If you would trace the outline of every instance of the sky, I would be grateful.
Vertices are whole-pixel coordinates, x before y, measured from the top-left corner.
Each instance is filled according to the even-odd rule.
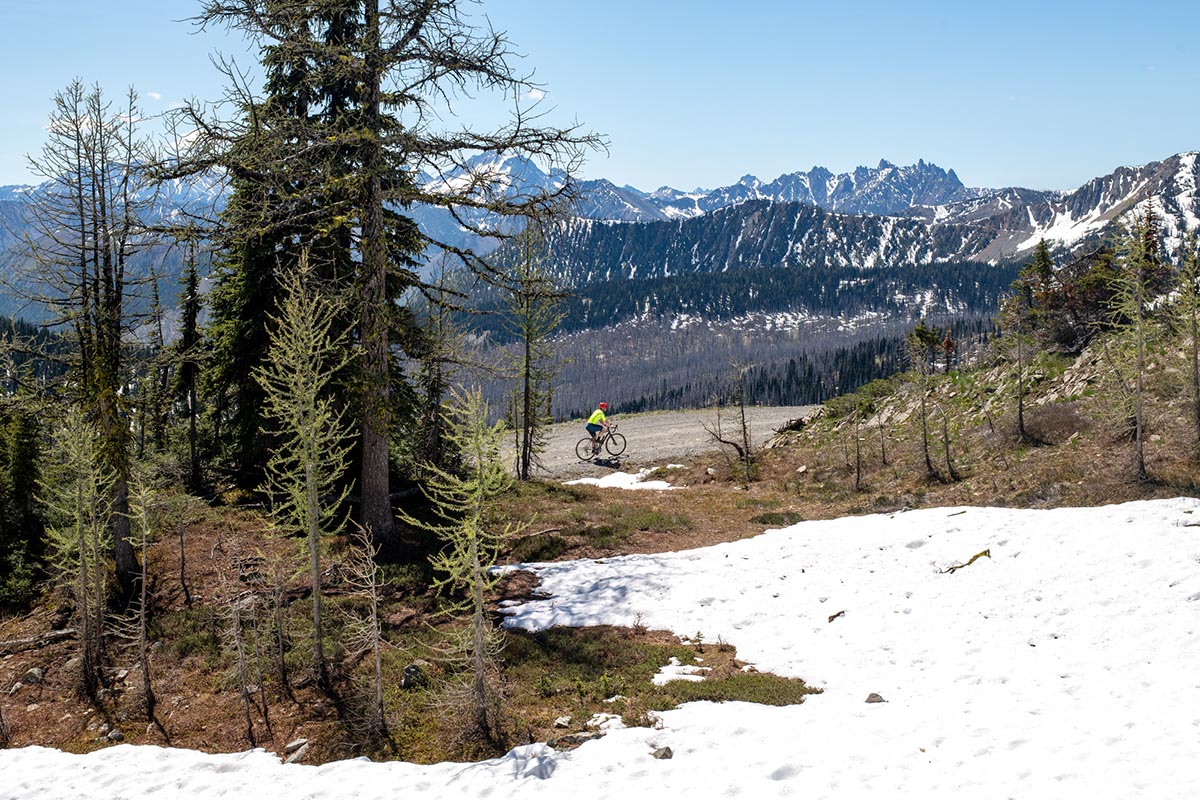
[[[150,746],[115,745],[83,756],[37,747],[0,750],[0,800],[63,800],[87,797],[274,800],[401,797],[583,800],[646,797],[844,798],[1171,800],[1193,796],[1200,781],[1200,624],[1200,501],[1182,498],[1102,507],[1047,510],[940,508],[803,523],[736,542],[684,552],[529,565],[540,576],[539,599],[508,604],[506,625],[533,631],[556,625],[635,624],[736,647],[738,659],[759,670],[800,678],[824,691],[793,707],[697,702],[660,714],[655,726],[624,728],[610,717],[571,721],[606,730],[604,736],[565,753],[534,743],[487,762],[426,765],[350,760],[317,766],[283,765],[277,755],[261,750],[219,756]],[[660,748],[671,748],[670,760],[652,757]]]
[[[486,0],[478,7],[524,56],[517,65],[542,86],[555,124],[579,123],[607,138],[608,152],[593,155],[583,177],[604,177],[648,191],[667,184],[683,190],[727,185],[750,173],[765,180],[820,164],[838,173],[885,159],[901,165],[923,159],[954,170],[970,186],[1070,189],[1119,166],[1141,164],[1200,147],[1200,106],[1193,98],[1200,81],[1200,5],[1192,0],[1013,0],[1003,3],[861,0],[833,3],[808,0],[682,0],[575,2],[567,0]],[[0,78],[6,115],[0,138],[0,184],[32,182],[24,157],[41,147],[52,96],[76,76],[115,97],[134,85],[152,114],[190,97],[216,99],[222,86],[208,56],[218,50],[252,64],[244,43],[216,29],[201,34],[185,20],[198,12],[198,0],[57,0],[46,5],[23,0],[0,0]],[[473,104],[463,101],[457,112],[470,119]]]

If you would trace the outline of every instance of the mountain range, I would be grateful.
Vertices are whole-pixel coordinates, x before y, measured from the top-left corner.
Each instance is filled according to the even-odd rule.
[[[710,190],[681,191],[667,186],[648,192],[602,179],[580,182],[572,217],[549,232],[550,268],[571,287],[615,280],[667,278],[687,273],[721,274],[730,270],[844,268],[870,270],[968,262],[1002,264],[1022,260],[1042,237],[1061,252],[1092,247],[1111,234],[1112,227],[1126,211],[1149,202],[1158,214],[1167,251],[1175,251],[1186,233],[1200,228],[1200,165],[1195,151],[1137,167],[1121,167],[1070,192],[1009,188],[967,188],[954,172],[923,160],[906,167],[884,162],[837,175],[821,166],[763,181],[749,174],[732,185]],[[530,160],[514,156],[505,158],[476,158],[444,176],[421,176],[428,186],[455,186],[485,175],[499,195],[518,196],[562,186],[567,175],[555,170],[544,171]],[[31,187],[0,186],[0,270],[8,272],[18,258],[23,212]],[[224,200],[222,181],[211,179],[197,183],[171,186],[159,196],[155,214],[170,215],[184,208],[220,207]],[[441,209],[420,206],[410,212],[434,238],[487,252],[496,242],[473,236]],[[475,223],[489,222],[481,212],[470,217]]]
[[[1163,222],[1162,229],[1169,251],[1178,247],[1184,233],[1200,227],[1200,201],[1197,196],[1197,152],[1189,152],[1143,166],[1119,168],[1072,191],[1047,191],[1022,188],[973,188],[965,186],[954,172],[920,160],[916,165],[898,166],[882,160],[876,168],[861,167],[838,176],[823,167],[783,175],[766,183],[749,174],[731,186],[686,192],[664,186],[650,193],[604,180],[583,181],[579,186],[581,198],[573,209],[576,219],[626,223],[680,222],[751,203],[796,203],[843,216],[895,218],[920,223],[927,231],[930,244],[954,238],[938,232],[945,230],[964,237],[943,252],[935,245],[931,258],[945,260],[968,258],[993,262],[1019,256],[1043,238],[1062,250],[1094,243],[1124,213],[1149,199]],[[887,244],[881,250],[868,240],[842,240],[845,259],[852,262],[866,251],[880,254],[865,267],[886,262]],[[530,185],[553,186],[561,177],[526,169],[521,178]],[[883,231],[882,219],[871,225],[850,225],[844,222],[826,223],[834,228]]]

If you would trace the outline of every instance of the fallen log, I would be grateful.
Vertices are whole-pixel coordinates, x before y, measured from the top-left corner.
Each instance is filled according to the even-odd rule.
[[[74,629],[66,629],[58,631],[54,631],[36,636],[0,641],[0,656],[37,648],[59,641],[76,637],[78,632]]]

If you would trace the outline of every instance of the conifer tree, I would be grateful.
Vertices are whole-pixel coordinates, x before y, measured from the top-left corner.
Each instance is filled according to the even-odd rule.
[[[1028,363],[1032,346],[1031,330],[1034,323],[1034,292],[1035,280],[1030,265],[1026,265],[1012,284],[1012,294],[1001,303],[1000,320],[1006,331],[1001,342],[1002,349],[1007,350],[1013,369],[1018,439],[1023,443],[1033,441],[1025,425],[1025,402],[1027,391],[1027,381]]]
[[[529,156],[576,168],[583,148],[597,145],[598,139],[575,130],[537,127],[538,114],[525,98],[533,84],[512,69],[510,47],[504,35],[468,15],[469,0],[335,0],[318,4],[284,4],[261,0],[204,0],[200,23],[225,25],[257,41],[291,88],[278,94],[295,101],[283,104],[260,126],[259,106],[242,92],[241,102],[248,115],[239,130],[197,118],[198,144],[252,185],[270,203],[290,174],[289,161],[295,161],[312,182],[288,189],[295,202],[283,207],[282,219],[300,224],[318,212],[337,226],[337,242],[347,244],[353,257],[355,304],[346,311],[357,323],[356,335],[361,521],[381,543],[390,538],[393,524],[389,479],[389,437],[393,428],[396,326],[395,301],[418,282],[414,267],[433,242],[404,212],[417,203],[446,209],[459,225],[483,236],[497,236],[497,227],[465,212],[484,211],[491,215],[527,216],[542,212],[573,189],[570,180],[549,191],[506,197],[501,175],[467,167],[471,155]],[[477,89],[507,95],[516,102],[511,122],[495,130],[439,130],[445,106],[454,106]],[[484,274],[496,277],[488,265],[471,252],[443,243],[439,246]],[[251,160],[238,158],[238,147],[252,147]],[[417,181],[421,172],[432,177],[430,182]]]
[[[517,380],[514,390],[514,426],[517,438],[516,473],[519,480],[528,481],[545,444],[545,431],[551,420],[552,383],[556,370],[555,356],[549,338],[564,316],[560,302],[566,297],[543,266],[543,241],[539,222],[532,221],[516,239],[518,258],[509,285],[509,316],[516,342],[513,364]]]
[[[1189,377],[1192,411],[1192,422],[1195,429],[1195,457],[1200,459],[1200,243],[1195,232],[1185,242],[1181,250],[1181,261],[1178,278],[1178,301],[1175,307],[1175,324],[1184,336]]]
[[[199,378],[202,355],[199,322],[201,303],[199,280],[197,269],[198,244],[194,232],[185,239],[185,268],[181,298],[181,324],[180,337],[175,347],[178,364],[173,390],[175,402],[182,408],[182,412],[187,421],[187,490],[193,493],[200,493],[202,486],[198,425],[200,412],[199,405]]]
[[[319,681],[327,686],[328,676],[323,640],[321,580],[322,537],[341,529],[345,521],[344,503],[348,490],[343,480],[348,467],[350,436],[342,411],[330,390],[335,375],[351,357],[335,327],[338,308],[312,288],[313,276],[307,268],[307,258],[302,256],[299,271],[283,275],[284,290],[279,315],[271,319],[272,335],[266,362],[255,374],[266,395],[266,415],[280,443],[268,462],[266,490],[271,499],[273,517],[281,528],[304,535],[308,553],[314,635],[314,668]]]
[[[1118,240],[1117,253],[1117,270],[1113,280],[1114,302],[1113,315],[1133,337],[1134,353],[1133,410],[1132,417],[1136,478],[1142,482],[1148,480],[1145,457],[1145,378],[1150,338],[1153,332],[1149,323],[1149,302],[1156,287],[1162,279],[1163,266],[1160,260],[1157,220],[1152,207],[1148,205],[1144,213],[1135,214]]]
[[[926,475],[931,478],[939,476],[931,460],[928,425],[928,410],[927,406],[931,369],[930,358],[938,339],[936,331],[928,327],[923,317],[907,338],[908,351],[919,397],[919,413],[923,456],[926,469]]]
[[[41,482],[41,496],[47,507],[47,536],[51,551],[51,562],[65,589],[73,595],[79,632],[81,668],[81,688],[87,697],[97,700],[101,686],[108,590],[107,578],[111,548],[114,495],[112,489],[116,479],[103,456],[104,441],[96,427],[88,421],[80,408],[71,406],[62,424],[55,432],[48,465]]]
[[[44,553],[44,539],[37,501],[37,488],[42,462],[41,424],[27,397],[23,401],[0,405],[0,605],[8,604],[21,605],[34,597]]]
[[[513,480],[499,453],[504,423],[488,424],[488,407],[477,389],[455,396],[450,412],[448,436],[462,460],[461,469],[452,472],[430,468],[432,475],[424,491],[433,505],[435,520],[421,520],[405,514],[404,522],[437,535],[446,545],[432,560],[436,575],[434,586],[445,594],[447,613],[469,613],[470,625],[450,644],[451,657],[466,666],[473,732],[484,736],[496,733],[492,718],[495,696],[489,689],[489,677],[499,642],[486,613],[485,594],[499,578],[489,572],[496,560],[502,540],[514,532],[512,526],[498,531],[488,514],[495,499],[510,489]]]
[[[111,476],[113,541],[117,578],[127,599],[131,597],[139,570],[130,535],[128,497],[130,431],[124,389],[127,378],[126,335],[136,322],[130,312],[133,278],[129,269],[132,256],[148,244],[149,236],[141,216],[154,199],[147,167],[152,155],[138,128],[142,120],[135,91],[129,90],[123,105],[115,110],[98,85],[88,90],[78,79],[56,95],[47,130],[49,135],[39,157],[29,159],[34,173],[45,179],[31,197],[25,244],[34,273],[31,284],[41,287],[36,301],[52,316],[51,325],[64,327],[72,336],[72,378],[65,391],[78,397],[103,438],[99,456]]]

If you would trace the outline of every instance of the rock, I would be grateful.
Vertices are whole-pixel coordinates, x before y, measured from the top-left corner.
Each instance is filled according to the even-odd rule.
[[[796,470],[796,474],[802,474],[807,473],[808,469],[807,465],[802,465]]]
[[[28,670],[27,670],[20,680],[20,682],[26,685],[39,684],[44,680],[44,670],[39,667],[34,667]]]
[[[116,742],[120,742],[124,740],[123,732],[119,729],[113,729],[107,733],[106,737],[109,741]]]
[[[573,733],[558,737],[547,742],[548,746],[559,751],[564,751],[573,749],[579,746],[585,742],[601,738],[604,734],[597,732],[582,732],[580,733]]]
[[[82,663],[81,658],[76,656],[69,659],[63,666],[63,671],[69,675],[77,675]]]
[[[125,681],[128,676],[129,672],[127,669],[119,669],[115,675],[115,680],[121,682]]]
[[[307,746],[310,741],[305,738],[299,738],[287,744],[284,749],[284,755],[290,755],[303,747]]]
[[[568,728],[571,723],[571,716],[566,715],[556,718],[554,725],[555,728]]]
[[[661,760],[668,760],[673,758],[673,750],[669,747],[662,747],[652,751],[652,757]]]
[[[18,680],[11,688],[9,692],[10,695],[14,695],[22,689],[24,688],[24,684]]]
[[[865,702],[871,704],[878,703],[882,703],[886,702],[879,693],[870,693]]]
[[[606,732],[624,727],[622,718],[618,715],[603,713],[597,713],[587,720],[585,727],[595,730]]]
[[[714,468],[710,467],[706,469],[706,474],[710,476],[712,476],[716,475],[716,471]]]
[[[392,627],[401,627],[416,618],[417,614],[415,610],[408,608],[403,608],[386,613],[383,617],[383,621]]]
[[[284,763],[291,764],[299,762],[305,755],[310,745],[306,742],[287,757]]]
[[[429,678],[426,669],[429,663],[422,661],[418,661],[408,665],[404,668],[401,683],[401,688],[407,690],[422,688],[429,685]]]

